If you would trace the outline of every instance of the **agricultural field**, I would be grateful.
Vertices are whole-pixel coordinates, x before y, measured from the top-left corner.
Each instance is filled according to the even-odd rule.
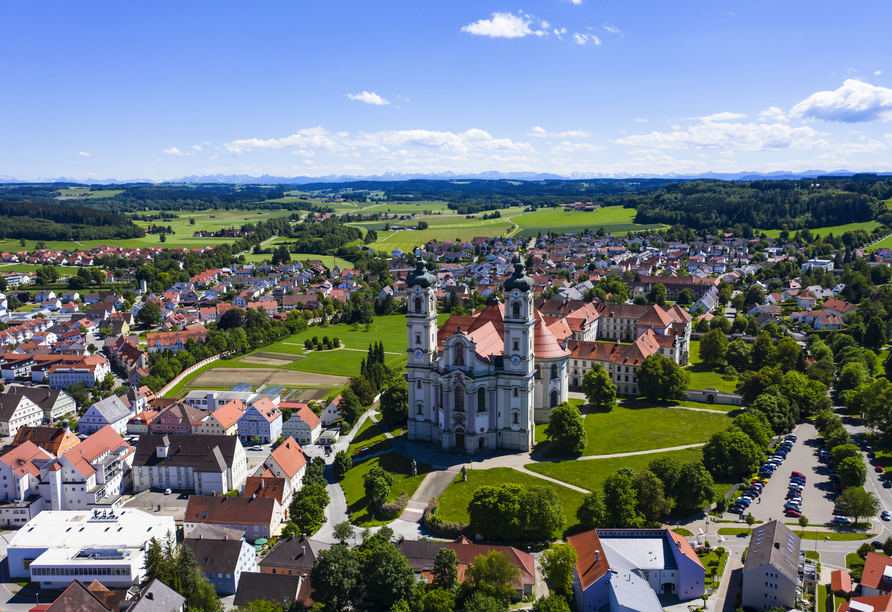
[[[123,192],[123,190],[106,189],[104,190],[92,191],[88,188],[69,187],[58,189],[62,194],[55,199],[61,200],[78,199],[88,199],[109,198]]]
[[[563,233],[568,232],[580,232],[586,229],[593,231],[603,228],[606,233],[621,235],[633,231],[639,231],[649,229],[660,229],[668,226],[660,224],[652,224],[644,225],[634,223],[635,210],[618,207],[605,207],[592,212],[577,212],[562,208],[552,209],[541,209],[537,212],[525,213],[511,219],[520,227],[519,236],[536,236],[540,231],[544,233],[549,232]]]
[[[455,240],[468,241],[476,237],[494,237],[504,234],[512,228],[511,224],[502,220],[501,224],[488,225],[483,227],[465,226],[446,229],[442,228],[417,231],[378,232],[378,241],[369,245],[378,252],[383,249],[387,252],[397,248],[405,252],[409,252],[417,246],[427,243],[431,240],[444,241],[451,241]]]
[[[813,234],[817,234],[825,237],[832,233],[835,236],[839,236],[848,231],[864,230],[869,233],[875,228],[879,227],[880,223],[876,221],[868,221],[870,222],[853,223],[842,225],[814,228],[809,228]],[[769,237],[774,238],[778,238],[782,230],[754,230],[757,234],[764,233]],[[796,231],[790,231],[791,237]]]
[[[527,488],[535,486],[546,486],[553,489],[562,505],[566,522],[564,533],[572,533],[578,530],[579,519],[576,514],[586,495],[566,487],[508,468],[492,468],[483,470],[467,470],[468,481],[463,482],[460,474],[439,498],[438,517],[446,521],[458,521],[468,524],[470,520],[467,508],[475,491],[482,486],[500,486],[506,484],[519,484]]]

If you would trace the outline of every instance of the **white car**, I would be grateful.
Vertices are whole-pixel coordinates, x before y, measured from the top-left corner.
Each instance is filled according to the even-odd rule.
[[[169,489],[165,489],[164,494],[165,495],[170,495],[172,492],[172,490],[168,488]]]
[[[834,515],[832,523],[843,524],[848,525],[852,523],[851,519],[847,517],[841,516],[835,516]]]

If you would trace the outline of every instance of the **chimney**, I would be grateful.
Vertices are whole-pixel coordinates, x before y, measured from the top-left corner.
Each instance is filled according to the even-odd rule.
[[[216,497],[216,491],[214,491],[213,493],[212,491],[212,496]]]
[[[306,545],[302,546],[302,555],[303,557],[306,553]]]
[[[146,594],[146,598],[150,600],[154,600],[153,591],[152,593],[151,591]]]

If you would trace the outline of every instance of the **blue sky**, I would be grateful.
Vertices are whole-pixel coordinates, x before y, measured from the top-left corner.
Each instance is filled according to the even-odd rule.
[[[720,172],[825,169],[892,171],[892,4],[888,0],[856,2],[678,1],[673,3],[590,0],[478,0],[474,2],[198,1],[98,2],[7,2],[0,30],[0,174],[27,180],[60,176],[156,180],[217,173],[284,176],[405,172],[527,171],[583,174]]]

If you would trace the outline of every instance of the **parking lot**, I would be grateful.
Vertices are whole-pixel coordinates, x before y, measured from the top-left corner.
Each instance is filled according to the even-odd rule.
[[[786,522],[795,523],[798,519],[784,516],[784,507],[792,470],[799,472],[806,476],[806,483],[802,493],[801,513],[813,524],[830,523],[833,517],[834,504],[833,499],[837,496],[830,481],[829,468],[817,458],[820,446],[815,427],[809,424],[802,424],[794,432],[798,438],[782,464],[778,467],[759,497],[755,499],[748,509],[756,519],[768,522],[773,519],[782,519]]]

